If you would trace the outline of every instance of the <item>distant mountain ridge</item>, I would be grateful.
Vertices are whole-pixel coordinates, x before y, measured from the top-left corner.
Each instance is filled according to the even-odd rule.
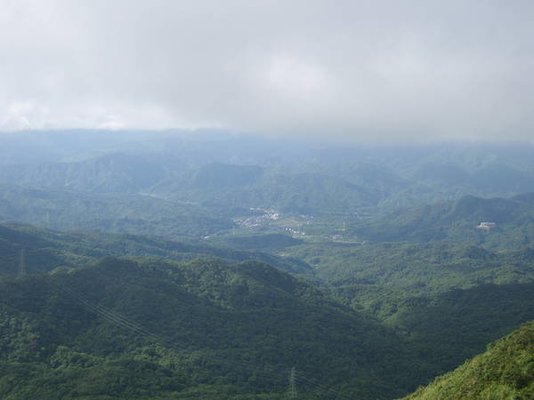
[[[379,242],[396,241],[409,241],[424,242],[434,240],[451,240],[465,243],[480,244],[484,243],[495,247],[509,245],[513,241],[516,245],[527,244],[534,242],[534,203],[532,199],[534,194],[523,194],[509,198],[483,198],[472,196],[465,196],[455,201],[443,202],[415,207],[393,213],[386,217],[380,218],[354,226],[354,232],[366,239]],[[477,229],[481,222],[487,222],[494,223],[489,230]]]
[[[529,146],[508,145],[504,147],[459,145],[411,146],[396,148],[349,145],[343,148],[324,144],[262,138],[243,138],[220,132],[216,135],[208,132],[193,134],[166,132],[146,132],[67,131],[63,132],[22,133],[0,137],[0,184],[50,191],[65,191],[88,194],[106,194],[123,195],[142,194],[223,209],[255,207],[270,207],[289,212],[317,214],[344,213],[349,214],[377,206],[386,212],[408,206],[452,198],[456,199],[467,194],[489,197],[513,195],[534,190],[534,153]]]
[[[252,260],[262,261],[282,270],[293,272],[306,272],[310,268],[305,262],[287,257],[279,257],[264,252],[239,250],[227,247],[218,247],[203,243],[166,240],[159,238],[144,237],[137,235],[127,235],[95,233],[71,233],[57,232],[35,228],[31,226],[23,225],[4,224],[0,223],[0,274],[16,275],[19,271],[21,260],[21,251],[24,251],[24,260],[26,273],[42,273],[49,272],[58,267],[75,267],[91,265],[103,257],[111,256],[118,257],[147,257],[164,258],[177,261],[186,261],[201,257],[206,258],[211,257],[233,262]]]
[[[11,184],[24,185],[40,189],[71,190],[92,193],[134,193],[151,187],[165,176],[165,167],[160,163],[145,157],[115,153],[77,162],[47,163],[35,165],[13,165],[0,168],[0,182]]]
[[[477,168],[467,169],[450,162],[432,162],[424,163],[414,174],[414,176],[429,184],[433,184],[448,185],[452,187],[472,187],[482,191],[497,192],[530,192],[534,191],[534,176],[531,171],[525,171],[513,166],[493,161]]]

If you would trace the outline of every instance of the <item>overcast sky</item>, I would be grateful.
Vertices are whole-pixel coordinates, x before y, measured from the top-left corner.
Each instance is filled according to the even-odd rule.
[[[280,135],[338,136],[359,139],[440,139],[477,138],[534,140],[534,1],[528,0],[427,0],[415,1],[301,0],[0,0],[0,130],[66,128],[188,128],[219,127],[234,131],[262,132]]]

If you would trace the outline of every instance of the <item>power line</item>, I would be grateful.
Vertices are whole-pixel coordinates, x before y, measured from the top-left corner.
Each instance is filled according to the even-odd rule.
[[[57,284],[57,287],[66,294],[73,298],[90,312],[100,317],[113,324],[129,331],[163,347],[181,351],[190,351],[191,349],[186,347],[181,344],[153,332],[141,325],[121,314],[92,301],[82,293],[74,290],[62,284]],[[289,380],[289,386],[288,390],[290,399],[297,399],[297,384],[299,383],[308,390],[305,392],[313,395],[318,394],[321,400],[329,399],[352,400],[334,389],[319,384],[306,378],[300,374],[297,376],[295,367],[290,369]],[[264,370],[269,366],[264,364],[264,369],[258,369],[258,364],[248,363],[242,360],[238,362],[234,361],[232,362],[226,358],[219,358],[213,355],[211,355],[204,360],[216,362],[221,366],[234,368],[238,366],[274,381],[281,381],[281,374],[279,370],[272,371]]]

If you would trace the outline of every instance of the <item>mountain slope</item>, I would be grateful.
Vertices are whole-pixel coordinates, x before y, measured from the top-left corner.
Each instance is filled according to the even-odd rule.
[[[184,204],[140,194],[122,194],[88,193],[70,191],[33,189],[14,185],[0,185],[0,220],[31,224],[51,229],[66,230],[96,230],[106,232],[144,234],[172,237],[181,236],[198,237],[233,228],[232,220],[216,212],[209,212],[193,204]]]
[[[229,209],[237,207],[245,208],[272,208],[286,212],[294,213],[351,212],[361,207],[374,204],[382,197],[376,188],[364,187],[324,172],[301,172],[293,171],[289,168],[261,168],[257,166],[223,164],[218,163],[208,165],[178,177],[174,176],[159,183],[152,191],[155,195],[184,202],[192,202],[212,207]]]
[[[413,345],[420,357],[420,361],[426,363],[425,369],[435,376],[454,368],[466,359],[480,353],[489,342],[495,340],[525,322],[534,319],[534,249],[528,248],[518,251],[492,252],[479,247],[452,244],[445,242],[428,243],[396,243],[368,244],[356,246],[348,244],[304,244],[284,249],[285,253],[304,260],[311,265],[314,276],[336,294],[339,300],[358,310],[371,314],[393,328]]]
[[[474,358],[452,372],[438,378],[428,386],[420,389],[404,399],[409,400],[461,400],[468,399],[472,400],[503,399],[534,399],[534,321],[524,325],[517,330],[490,346],[486,352]]]
[[[125,257],[156,257],[179,261],[189,260],[201,257],[207,258],[212,257],[235,262],[249,260],[255,260],[267,263],[282,270],[294,272],[305,272],[310,268],[306,263],[289,257],[280,257],[257,251],[243,251],[225,247],[218,247],[192,241],[180,241],[134,235],[95,233],[73,233],[59,232],[41,229],[26,225],[6,224],[0,224],[0,275],[20,273],[21,260],[24,264],[25,273],[32,273],[47,272],[59,266],[76,267],[92,264],[101,258],[106,256]]]
[[[353,232],[362,238],[375,242],[401,241],[418,242],[424,242],[440,240],[447,240],[461,243],[484,244],[490,247],[498,248],[515,247],[534,242],[534,205],[529,194],[507,198],[492,198],[486,199],[473,196],[465,196],[455,201],[435,203],[412,208],[354,226]],[[481,222],[494,222],[495,226],[490,229],[476,229]]]
[[[69,190],[84,192],[103,193],[133,193],[149,188],[154,185],[166,175],[165,164],[150,158],[117,153],[108,154],[95,158],[76,162],[46,163],[36,165],[13,165],[0,168],[0,182],[42,189]]]
[[[326,399],[332,394],[366,399],[387,398],[403,394],[412,387],[419,373],[397,336],[377,323],[333,302],[319,291],[278,270],[261,263],[250,262],[230,265],[216,261],[197,261],[181,264],[152,260],[141,260],[137,263],[109,258],[92,267],[58,270],[51,274],[0,279],[0,311],[3,334],[0,339],[0,368],[6,377],[0,380],[0,397],[7,399],[41,398],[52,399],[186,398],[188,391],[196,391],[197,398],[220,399],[226,389],[235,393],[227,398],[264,393],[274,400],[286,392],[289,371],[294,367],[298,372],[299,389],[307,399]],[[214,396],[208,393],[217,387]]]

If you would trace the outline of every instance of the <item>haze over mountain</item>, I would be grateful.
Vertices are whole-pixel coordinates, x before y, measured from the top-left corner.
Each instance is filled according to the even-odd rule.
[[[2,344],[5,355],[0,364],[6,378],[0,384],[3,395],[16,399],[32,396],[98,399],[105,395],[109,398],[249,398],[284,399],[293,367],[298,377],[293,383],[304,398],[399,398],[482,351],[487,344],[534,318],[533,203],[529,190],[534,179],[533,151],[529,146],[462,144],[392,147],[382,146],[344,146],[215,134],[189,135],[184,133],[63,131],[50,133],[16,132],[0,137],[2,160],[0,172],[0,266],[2,322],[9,332]]]
[[[0,396],[1,400],[55,399],[76,400],[374,400],[456,398],[461,399],[526,400],[533,397],[531,330],[534,313],[534,5],[530,1],[316,0],[197,0],[0,0]]]

